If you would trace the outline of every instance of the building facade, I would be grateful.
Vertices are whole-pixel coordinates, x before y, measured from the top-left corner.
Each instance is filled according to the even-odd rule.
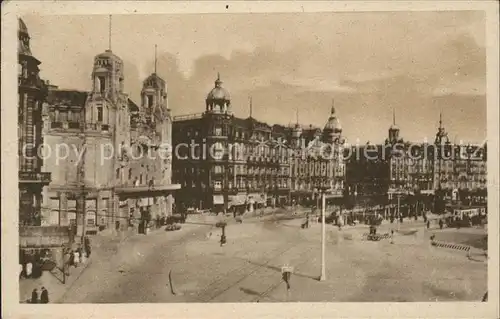
[[[295,199],[301,200],[311,196],[320,189],[328,189],[331,197],[342,193],[345,168],[342,163],[339,149],[343,143],[340,124],[332,107],[332,114],[324,130],[318,130],[317,134],[304,133],[299,126],[272,125],[259,121],[252,117],[252,103],[250,99],[250,117],[240,118],[233,114],[229,92],[223,86],[219,75],[214,87],[208,94],[206,98],[205,112],[197,114],[178,116],[174,118],[173,131],[173,145],[177,155],[173,157],[174,173],[174,180],[182,185],[181,197],[185,206],[220,211],[251,211],[257,207],[269,205],[282,205],[291,202],[292,194],[296,194]],[[325,151],[329,157],[321,157],[320,151]],[[327,142],[338,147],[330,146],[329,150],[325,146]]]
[[[54,177],[45,195],[46,222],[50,224],[69,225],[76,225],[78,234],[99,228],[126,229],[132,218],[140,218],[141,214],[164,215],[171,213],[173,201],[172,192],[179,187],[171,184],[171,165],[169,149],[164,147],[171,139],[171,126],[170,111],[166,103],[167,95],[165,82],[154,73],[145,80],[141,95],[142,99],[140,106],[134,103],[124,91],[124,65],[122,60],[109,49],[95,56],[91,78],[93,89],[89,92],[62,90],[52,86],[49,92],[49,98],[44,108],[46,121],[44,133],[47,145],[53,150],[65,150],[66,156],[52,156],[45,162],[45,170],[53,172]]]
[[[383,145],[368,145],[353,147],[347,161],[347,180],[350,199],[356,194],[358,204],[365,202],[388,206],[390,215],[397,215],[396,208],[401,205],[405,207],[405,212],[410,210],[418,212],[433,208],[436,197],[442,197],[450,202],[470,204],[486,204],[487,177],[486,168],[486,145],[455,145],[451,143],[440,119],[439,126],[434,143],[411,143],[402,139],[393,114],[393,122],[388,131],[388,137]],[[388,200],[375,200],[384,197]]]
[[[346,173],[346,166],[344,158],[344,148],[345,140],[342,136],[342,128],[339,120],[336,114],[334,106],[332,106],[329,118],[323,129],[310,127],[306,128],[302,128],[298,123],[292,128],[289,140],[291,147],[291,196],[294,202],[302,204],[306,202],[319,207],[320,192],[325,192],[326,202],[333,204],[336,202],[339,204],[344,192]]]
[[[19,184],[19,224],[27,226],[40,226],[42,222],[42,197],[43,189],[51,182],[51,173],[42,171],[43,161],[38,151],[43,143],[42,128],[42,106],[47,94],[47,87],[39,76],[39,66],[41,62],[33,56],[30,47],[30,37],[25,23],[19,18],[18,41],[18,95],[19,99],[18,112],[18,132]]]

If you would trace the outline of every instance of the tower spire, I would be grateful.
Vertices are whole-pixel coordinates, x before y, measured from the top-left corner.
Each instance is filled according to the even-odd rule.
[[[332,100],[331,113],[331,115],[334,115],[335,111],[335,104],[334,106],[335,102],[333,98]]]
[[[108,39],[108,48],[111,52],[112,46],[112,15],[109,15],[109,22]]]
[[[154,72],[156,75],[157,69],[157,46],[155,43],[155,52],[154,67]]]
[[[252,117],[253,106],[252,102],[252,98],[250,95],[249,100],[249,102],[250,118]]]
[[[397,124],[396,123],[395,116],[395,110],[393,107],[393,125]]]
[[[296,112],[296,123],[298,126],[299,122],[299,111],[297,107]]]
[[[439,129],[442,129],[442,111],[440,111],[439,124]]]

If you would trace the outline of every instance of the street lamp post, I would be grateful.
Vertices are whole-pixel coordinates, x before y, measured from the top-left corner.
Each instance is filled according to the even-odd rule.
[[[401,217],[400,214],[400,196],[402,195],[398,194],[397,195],[397,219],[396,217],[397,225],[397,229],[399,232],[400,226],[400,222],[399,222]]]
[[[325,256],[326,233],[325,220],[325,212],[326,214],[325,207],[325,193],[321,192],[322,207],[321,209],[322,229],[321,250],[321,272],[320,281],[326,281]]]

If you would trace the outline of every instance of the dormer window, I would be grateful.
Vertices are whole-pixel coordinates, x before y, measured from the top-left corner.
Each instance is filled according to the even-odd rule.
[[[98,76],[98,80],[99,84],[98,86],[99,88],[99,92],[103,93],[104,91],[105,93],[106,88],[105,77],[103,76]]]
[[[97,121],[99,122],[103,122],[103,108],[101,107],[97,107]]]

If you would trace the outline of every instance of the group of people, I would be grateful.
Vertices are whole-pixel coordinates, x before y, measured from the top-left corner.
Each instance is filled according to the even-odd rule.
[[[49,294],[48,290],[44,287],[41,288],[41,293],[39,294],[37,288],[33,289],[31,298],[30,303],[34,304],[41,303],[41,304],[45,304],[49,303]]]
[[[65,275],[69,276],[69,266],[73,266],[76,268],[81,263],[86,263],[86,259],[90,257],[92,250],[89,238],[85,236],[83,246],[73,250],[71,249],[66,250],[65,255],[65,263],[67,267],[65,267]]]
[[[48,250],[37,250],[33,252],[20,251],[19,278],[37,278],[41,276],[43,263],[47,260],[50,260],[50,255]]]

